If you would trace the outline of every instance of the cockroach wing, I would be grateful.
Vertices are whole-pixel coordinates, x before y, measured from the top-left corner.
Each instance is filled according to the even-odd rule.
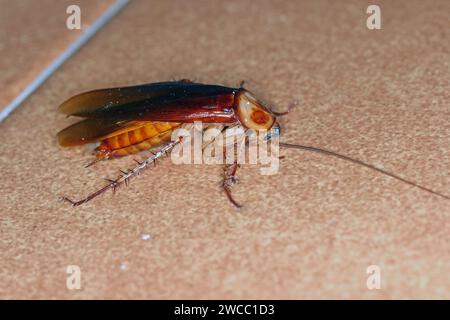
[[[215,85],[200,84],[187,81],[173,81],[147,84],[127,87],[95,90],[77,95],[64,102],[58,109],[65,114],[89,118],[113,118],[117,120],[139,120],[150,121],[185,122],[201,121],[211,123],[232,123],[236,121],[233,107],[234,101],[234,95],[239,89]]]
[[[58,132],[57,137],[58,141],[61,146],[76,146],[99,141],[109,135],[114,133],[114,135],[118,134],[122,130],[129,130],[135,126],[142,126],[144,122],[110,119],[99,119],[92,118],[88,119],[85,119],[74,124]]]

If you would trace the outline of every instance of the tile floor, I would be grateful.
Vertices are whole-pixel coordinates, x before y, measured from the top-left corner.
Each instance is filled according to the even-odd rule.
[[[74,120],[57,113],[57,106],[70,96],[90,89],[182,78],[234,86],[246,79],[248,88],[281,110],[297,99],[301,105],[281,121],[284,141],[308,144],[331,149],[385,168],[433,189],[450,193],[449,69],[449,1],[379,1],[382,12],[382,30],[373,31],[366,29],[366,1],[257,1],[133,1],[43,85],[0,126],[0,168],[2,175],[0,210],[0,298],[152,298],[156,299],[173,298],[449,298],[450,274],[450,202],[386,177],[340,160],[287,149],[277,176],[261,176],[257,166],[244,166],[238,173],[239,183],[234,189],[236,198],[245,205],[239,212],[229,205],[219,187],[221,168],[216,166],[177,166],[165,160],[113,196],[108,194],[76,209],[57,201],[60,195],[80,196],[102,185],[102,177],[114,176],[118,169],[130,166],[132,158],[102,163],[86,170],[83,166],[90,158],[82,149],[60,149],[54,135]],[[35,11],[36,1],[24,1],[10,7],[10,1],[2,1],[0,15],[0,66],[1,106],[11,99],[79,33],[65,30],[63,8],[69,1],[45,1]],[[78,1],[86,14],[85,23],[92,23],[111,2],[105,1]],[[78,265],[82,271],[81,290],[67,290],[67,265]],[[368,290],[366,268],[371,265],[381,266],[381,290]]]

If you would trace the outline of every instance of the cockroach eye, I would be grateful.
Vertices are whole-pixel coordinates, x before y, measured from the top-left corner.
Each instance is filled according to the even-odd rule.
[[[239,119],[243,126],[250,129],[257,130],[268,130],[274,125],[275,118],[251,93],[245,90],[243,90],[238,93],[236,103],[238,114]]]

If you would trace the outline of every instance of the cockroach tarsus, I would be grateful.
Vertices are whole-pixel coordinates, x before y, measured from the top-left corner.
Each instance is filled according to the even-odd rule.
[[[240,126],[245,129],[258,130],[269,130],[275,127],[280,129],[275,117],[287,115],[296,104],[292,104],[286,112],[275,112],[266,106],[244,87],[244,81],[236,88],[197,83],[185,79],[178,81],[161,82],[128,87],[95,90],[77,95],[67,100],[58,109],[65,114],[86,118],[58,132],[59,144],[63,146],[75,146],[99,142],[96,159],[88,164],[87,167],[101,160],[110,159],[157,148],[158,149],[142,162],[136,160],[137,164],[134,168],[123,172],[115,179],[107,179],[108,184],[77,202],[65,197],[61,198],[74,206],[80,206],[110,189],[114,192],[119,186],[128,184],[130,179],[138,175],[152,164],[156,165],[156,160],[170,153],[174,147],[182,141],[182,137],[170,142],[171,133],[179,126],[199,121],[210,124],[219,124],[225,126]],[[310,146],[280,142],[280,147],[314,152],[339,158],[365,167],[450,201],[450,197],[367,163],[329,150]],[[236,163],[224,165],[222,187],[229,201],[238,209],[242,206],[232,197],[231,188],[236,182],[236,172],[239,165]]]
[[[239,166],[239,165],[236,160],[233,164],[225,164],[223,170],[224,171],[223,175],[223,179],[222,186],[225,193],[230,202],[237,208],[241,208],[242,206],[236,201],[232,195],[231,190],[232,185],[237,184],[236,173]]]

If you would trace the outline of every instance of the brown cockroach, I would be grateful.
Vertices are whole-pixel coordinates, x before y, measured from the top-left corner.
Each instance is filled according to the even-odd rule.
[[[279,133],[280,127],[276,120],[278,116],[288,114],[274,112],[243,87],[243,83],[237,88],[197,83],[186,80],[180,80],[117,88],[94,90],[77,95],[67,100],[59,107],[60,111],[68,115],[83,117],[84,119],[64,129],[57,134],[60,146],[75,146],[93,143],[98,143],[96,159],[88,166],[100,160],[120,157],[146,150],[156,150],[146,159],[127,171],[122,171],[118,178],[109,180],[107,185],[77,202],[65,197],[61,198],[75,206],[83,204],[110,189],[114,190],[140,173],[151,164],[155,164],[158,158],[171,152],[174,147],[182,141],[182,137],[171,140],[173,131],[183,125],[199,121],[208,124],[221,124],[226,128],[236,126],[253,130],[271,130]],[[315,152],[339,158],[366,167],[420,189],[446,199],[450,197],[377,167],[332,151],[310,146],[280,142],[278,146]],[[222,186],[228,198],[236,207],[241,207],[231,196],[231,187],[236,181],[235,176],[238,164],[225,164]]]

